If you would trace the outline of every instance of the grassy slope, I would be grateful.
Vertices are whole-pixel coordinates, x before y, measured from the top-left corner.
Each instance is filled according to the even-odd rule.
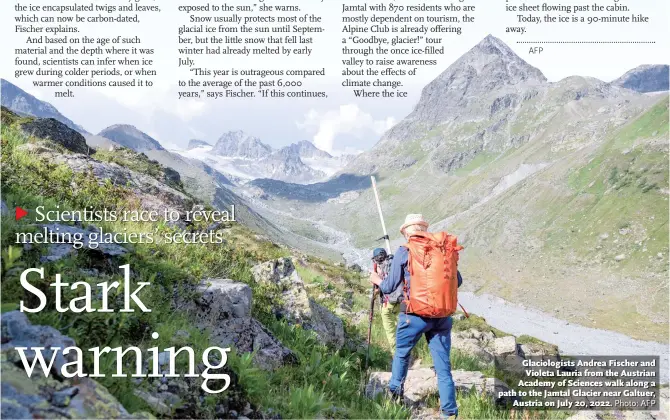
[[[477,274],[484,291],[493,291],[511,299],[538,303],[546,309],[562,307],[574,321],[624,332],[643,339],[667,340],[668,181],[668,100],[665,99],[634,121],[609,136],[605,142],[593,149],[584,149],[559,161],[543,172],[515,187],[493,201],[483,209],[456,222],[452,229],[458,232],[466,232],[471,246],[464,259],[467,266],[481,267]],[[561,294],[565,299],[558,303],[552,296],[531,296],[533,290],[554,286],[555,281],[562,282]],[[500,247],[506,247],[517,261],[510,266],[509,256],[499,252]],[[509,242],[486,243],[481,238],[498,238]],[[518,246],[519,238],[523,238],[522,246]],[[589,295],[589,302],[580,299]],[[625,259],[616,262],[617,255]]]
[[[54,263],[40,264],[39,259],[46,247],[38,245],[27,251],[13,244],[15,233],[34,229],[27,218],[17,222],[5,215],[2,219],[2,311],[15,309],[19,300],[28,298],[19,283],[19,272],[26,267],[45,266],[45,281],[35,284],[47,292],[50,304],[44,311],[30,316],[33,322],[52,326],[74,339],[82,349],[107,345],[111,347],[134,345],[144,348],[155,346],[164,348],[174,344],[171,340],[176,330],[186,330],[192,335],[190,345],[198,355],[210,345],[207,334],[196,330],[188,319],[170,310],[171,288],[199,282],[203,277],[226,277],[247,283],[253,288],[255,316],[299,356],[299,364],[270,373],[260,371],[252,366],[250,355],[238,355],[229,358],[229,363],[236,375],[229,391],[209,398],[202,404],[198,404],[198,416],[211,417],[215,400],[226,397],[232,409],[249,398],[255,405],[280,413],[284,418],[311,418],[317,416],[357,418],[406,418],[409,413],[405,408],[383,400],[369,401],[356,392],[362,381],[363,352],[343,350],[336,352],[323,346],[308,332],[275,320],[269,309],[276,298],[276,291],[257,286],[252,280],[250,266],[256,262],[287,255],[287,251],[269,242],[254,240],[248,230],[239,225],[230,228],[227,245],[204,244],[177,246],[160,243],[128,246],[132,251],[119,259],[118,265],[129,263],[135,275],[132,282],[148,281],[153,285],[140,291],[140,298],[151,309],[151,313],[74,314],[70,312],[60,314],[55,311],[52,289],[46,286],[57,272],[70,282],[85,281],[92,285],[118,276],[113,267],[100,267],[102,275],[94,276],[79,269],[96,267],[97,261],[86,250]],[[3,117],[2,140],[2,197],[9,207],[20,205],[30,209],[42,204],[48,209],[80,209],[84,206],[113,209],[132,209],[129,192],[122,187],[99,183],[88,174],[75,174],[68,168],[51,164],[19,148],[23,143],[40,141],[26,138]],[[351,273],[322,261],[314,260],[320,276],[328,282],[356,291],[355,308],[367,307],[365,300],[359,298],[364,286],[356,283]],[[463,418],[509,418],[509,412],[496,409],[490,402],[475,395],[459,395]],[[128,379],[107,377],[100,381],[132,412],[148,408],[131,392],[135,386]],[[389,359],[378,318],[375,318],[372,368],[385,369]],[[126,224],[107,222],[97,224],[109,231],[147,231],[170,232],[170,227],[152,224]],[[454,368],[480,368],[478,361],[454,354]],[[362,341],[361,328],[347,324],[347,334]],[[110,358],[101,371],[112,372],[114,361]],[[151,340],[148,335],[155,330],[160,334],[159,340]],[[92,361],[86,351],[85,367],[90,371]],[[75,297],[74,292],[67,290],[64,299]],[[304,272],[308,282],[316,279]]]

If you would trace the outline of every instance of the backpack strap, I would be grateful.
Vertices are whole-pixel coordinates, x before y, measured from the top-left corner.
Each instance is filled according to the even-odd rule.
[[[404,308],[404,311],[406,315],[407,313],[407,309],[409,301],[409,291],[407,285],[406,279],[403,278],[403,296],[404,298],[402,303],[401,301],[401,308],[405,307]],[[408,270],[410,273],[410,277],[411,275],[411,261],[412,259],[410,254],[410,250],[409,243],[405,243],[407,244],[401,245],[401,246],[407,249],[408,253]],[[404,278],[404,273],[403,276]]]

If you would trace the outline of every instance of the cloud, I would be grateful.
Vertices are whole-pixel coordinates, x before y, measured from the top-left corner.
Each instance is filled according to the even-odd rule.
[[[107,97],[116,101],[122,105],[139,113],[146,118],[151,118],[151,115],[159,111],[163,111],[175,116],[184,122],[189,122],[194,118],[203,114],[206,110],[206,102],[189,99],[183,99],[177,100],[177,94],[171,90],[157,86],[150,88],[141,88],[130,90],[115,91],[110,89],[98,88],[98,91]]]
[[[198,101],[192,100],[182,100],[177,101],[175,106],[173,110],[167,110],[165,111],[170,112],[177,116],[183,121],[187,122],[197,116],[202,115],[205,110],[206,106],[205,102]]]
[[[335,139],[338,135],[348,135],[359,138],[369,137],[372,135],[379,136],[395,124],[395,120],[392,116],[379,120],[375,120],[372,115],[362,110],[355,104],[340,105],[339,109],[322,112],[311,109],[305,116],[304,121],[297,123],[298,128],[303,130],[313,135],[313,142],[319,148],[328,152],[333,152],[333,148]]]

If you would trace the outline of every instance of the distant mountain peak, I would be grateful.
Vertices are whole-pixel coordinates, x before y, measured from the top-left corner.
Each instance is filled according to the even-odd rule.
[[[328,159],[333,157],[329,153],[318,148],[311,142],[306,140],[302,140],[286,147],[293,153],[297,155],[302,158],[323,158]]]
[[[485,51],[490,54],[503,54],[501,55],[515,54],[503,41],[496,37],[491,34],[489,34],[477,44],[475,48],[478,48]]]
[[[504,95],[513,90],[518,93],[521,87],[530,87],[544,84],[548,81],[542,72],[522,59],[508,46],[503,41],[492,35],[488,35],[454,62],[423,89],[421,97],[413,113],[413,118],[432,125],[457,117],[467,108],[493,95]]]
[[[38,99],[5,79],[0,79],[1,105],[20,115],[27,115],[42,118],[52,118],[83,134],[89,134],[86,130],[61,114],[52,104]]]
[[[299,155],[292,146],[296,146],[295,144],[285,147],[273,152],[261,161],[263,165],[268,173],[270,178],[285,180],[291,179],[306,180],[322,178],[326,175],[318,170],[313,169],[304,163]]]
[[[643,93],[653,92],[668,91],[670,86],[669,79],[669,73],[670,66],[664,64],[662,65],[642,65],[630,70],[620,77],[611,82],[611,84]]]
[[[187,149],[188,150],[201,147],[210,147],[213,146],[209,143],[205,141],[197,139],[191,139],[188,144]]]
[[[257,137],[252,136],[240,130],[226,132],[220,137],[212,150],[213,153],[221,156],[247,158],[256,159],[265,157],[271,154],[273,150],[270,146],[264,143]]]
[[[101,131],[98,136],[104,137],[124,147],[129,148],[138,152],[144,152],[150,150],[164,150],[161,144],[150,136],[135,127],[135,126],[127,124],[117,124],[108,127]]]
[[[510,47],[497,37],[489,34],[481,41],[450,66],[443,74],[449,74],[458,71],[464,70],[470,66],[477,70],[477,75],[481,77],[489,75],[495,75],[499,77],[497,80],[493,80],[497,85],[508,84],[515,84],[526,81],[543,83],[547,80],[540,70],[532,66],[516,54]]]

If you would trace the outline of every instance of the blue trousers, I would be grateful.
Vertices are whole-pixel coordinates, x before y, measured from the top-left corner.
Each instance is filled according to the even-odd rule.
[[[452,318],[426,318],[410,314],[400,313],[396,334],[396,349],[392,367],[392,376],[388,387],[392,394],[402,394],[404,382],[409,368],[410,353],[423,334],[425,334],[431,353],[438,381],[438,387],[442,414],[446,417],[458,414],[455,389],[451,371],[450,356],[451,340]]]

